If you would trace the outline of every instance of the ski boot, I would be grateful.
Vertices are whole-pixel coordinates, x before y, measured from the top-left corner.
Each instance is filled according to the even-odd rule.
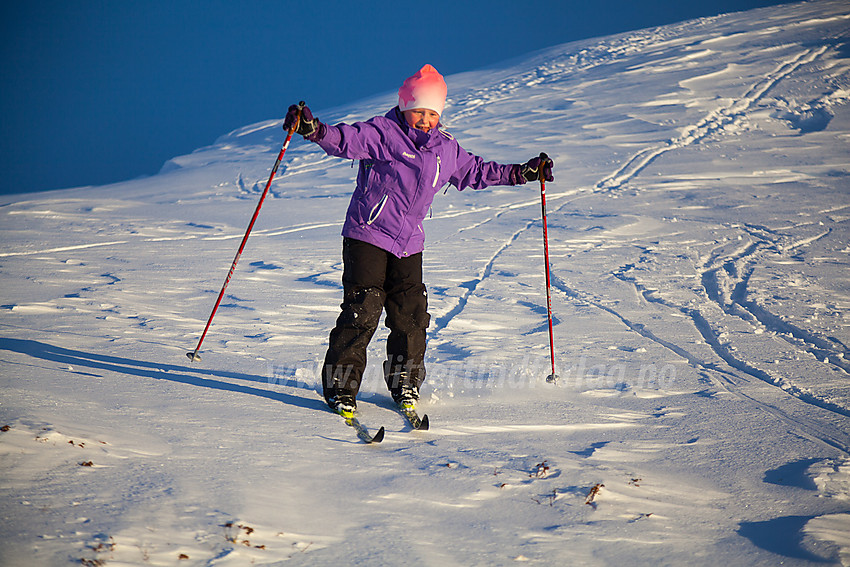
[[[343,394],[339,394],[330,397],[326,400],[328,405],[332,410],[345,418],[353,418],[356,411],[356,401],[354,396]]]

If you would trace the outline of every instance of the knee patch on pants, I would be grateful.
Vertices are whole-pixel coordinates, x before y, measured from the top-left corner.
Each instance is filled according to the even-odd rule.
[[[418,332],[427,329],[430,322],[430,316],[427,311],[427,296],[424,285],[419,285],[408,291],[389,296],[386,303],[387,315],[387,326],[394,331],[406,333]]]
[[[346,297],[342,307],[342,311],[340,315],[338,323],[347,326],[362,329],[374,329],[378,326],[382,312],[384,299],[382,292],[375,288],[368,288],[352,293],[352,298]]]

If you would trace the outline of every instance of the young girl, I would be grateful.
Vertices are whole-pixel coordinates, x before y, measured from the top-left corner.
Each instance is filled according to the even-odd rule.
[[[494,185],[516,185],[543,178],[552,181],[552,162],[536,156],[523,165],[488,162],[464,150],[450,134],[439,127],[447,92],[446,82],[433,66],[427,65],[405,80],[399,91],[398,105],[385,114],[363,122],[330,126],[314,118],[309,108],[303,107],[296,132],[320,146],[328,155],[359,160],[358,176],[343,228],[343,302],[335,328],[331,331],[322,374],[324,397],[331,408],[340,413],[354,413],[355,401],[366,366],[366,350],[385,308],[389,331],[384,376],[393,400],[403,408],[414,408],[425,376],[424,358],[428,323],[427,294],[422,277],[422,254],[425,238],[422,223],[437,192],[448,182],[460,190],[468,187],[479,189]],[[283,126],[286,131],[298,120],[298,106],[290,107]]]

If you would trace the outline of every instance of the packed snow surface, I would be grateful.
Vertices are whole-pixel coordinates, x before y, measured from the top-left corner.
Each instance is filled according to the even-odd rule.
[[[431,416],[431,431],[413,433],[392,407],[379,377],[386,332],[377,333],[359,406],[362,420],[369,428],[387,427],[384,443],[366,446],[321,400],[317,375],[341,296],[341,224],[357,170],[297,137],[290,147],[201,351],[202,361],[191,364],[184,354],[194,349],[284,138],[280,118],[244,127],[193,153],[172,159],[153,177],[106,186],[2,197],[0,204],[0,561],[4,566],[63,565],[322,565],[560,565],[850,565],[850,277],[850,12],[845,1],[817,0],[709,18],[553,47],[494,67],[447,77],[450,95],[443,123],[466,148],[489,159],[516,164],[545,151],[554,158],[556,179],[546,187],[558,385],[544,382],[550,372],[539,184],[438,194],[426,227],[425,269],[432,317],[422,411]],[[363,120],[395,105],[394,92],[314,113],[328,122]]]

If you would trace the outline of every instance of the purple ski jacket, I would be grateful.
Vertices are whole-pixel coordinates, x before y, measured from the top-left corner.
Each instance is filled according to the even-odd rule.
[[[518,172],[519,166],[487,162],[463,149],[449,133],[435,127],[428,133],[409,127],[396,106],[384,116],[377,116],[367,121],[350,124],[326,125],[322,136],[314,140],[328,155],[360,160],[355,190],[350,202],[342,232],[343,236],[367,242],[400,257],[405,257],[424,251],[425,235],[422,225],[436,194],[447,182],[462,190],[467,187],[479,189],[494,185],[513,185],[526,181]]]

